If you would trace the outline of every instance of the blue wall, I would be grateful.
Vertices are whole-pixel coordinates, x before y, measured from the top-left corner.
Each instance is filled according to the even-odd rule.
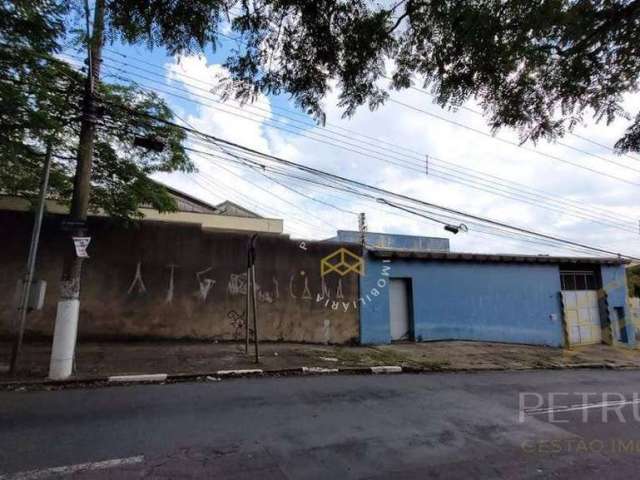
[[[361,296],[364,300],[361,306],[361,343],[390,343],[389,322],[389,278],[410,278],[412,282],[414,331],[416,340],[445,340],[449,339],[491,341],[559,346],[564,344],[559,293],[561,288],[558,265],[518,264],[474,262],[448,262],[394,259],[386,264],[387,272],[382,271],[383,264],[381,260],[368,255],[366,273],[361,279]]]
[[[635,345],[635,327],[630,317],[630,313],[627,304],[627,288],[626,275],[624,266],[619,266],[601,265],[602,286],[607,295],[609,313],[609,317],[612,321],[613,336],[615,340],[633,345]],[[616,306],[622,308],[624,313],[624,321],[616,322],[615,319],[617,318],[615,310]]]

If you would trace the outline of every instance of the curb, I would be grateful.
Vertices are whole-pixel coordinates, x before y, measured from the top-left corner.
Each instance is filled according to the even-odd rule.
[[[166,381],[168,374],[147,374],[145,375],[130,375],[112,376],[108,377],[108,382],[125,382],[129,383],[136,382],[161,382]]]
[[[373,366],[375,367],[370,367],[371,369],[371,373],[376,374],[400,373],[402,373],[403,369],[401,366]]]
[[[352,367],[330,368],[314,366],[267,370],[261,369],[242,369],[209,371],[190,373],[177,373],[173,374],[163,373],[107,376],[101,377],[76,377],[64,380],[38,379],[32,380],[0,381],[0,390],[25,390],[29,388],[38,388],[47,387],[60,388],[78,386],[82,387],[97,386],[124,385],[159,383],[173,383],[193,381],[219,381],[226,378],[291,376],[340,375],[382,375],[387,374],[464,373],[499,372],[512,372],[550,370],[606,369],[611,370],[639,370],[639,366],[631,364],[593,363],[508,368],[504,367],[482,368],[455,368],[441,367],[437,368],[393,365],[386,365],[367,367]]]

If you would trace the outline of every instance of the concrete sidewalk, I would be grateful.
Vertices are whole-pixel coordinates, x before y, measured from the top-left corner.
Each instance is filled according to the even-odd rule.
[[[260,364],[254,363],[253,346],[245,356],[243,344],[228,342],[147,341],[143,342],[78,342],[76,377],[165,373],[170,374],[195,374],[225,370],[258,368],[271,371],[297,369],[302,367],[341,368],[392,365],[437,371],[480,370],[591,367],[640,367],[640,351],[626,348],[595,345],[565,350],[556,348],[479,342],[461,342],[403,343],[381,346],[337,346],[282,343],[260,343]],[[19,379],[44,379],[47,375],[51,342],[33,342],[25,344],[17,377],[9,377],[5,370],[0,372],[0,382]],[[10,342],[0,342],[0,364],[8,362],[10,351]]]

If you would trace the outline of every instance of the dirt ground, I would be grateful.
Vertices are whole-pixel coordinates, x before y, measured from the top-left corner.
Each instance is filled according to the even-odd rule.
[[[145,342],[81,342],[78,347],[76,365],[76,376],[88,377],[121,374],[158,373],[188,373],[213,372],[217,370],[254,368],[279,369],[319,366],[326,368],[389,365],[413,366],[436,370],[468,369],[472,370],[495,369],[554,368],[566,366],[586,366],[593,364],[613,366],[640,367],[640,350],[602,345],[585,346],[569,350],[547,347],[477,342],[459,342],[402,343],[380,346],[337,346],[282,343],[265,343],[259,345],[260,363],[254,363],[253,346],[248,356],[244,352],[244,345],[239,343],[149,341]],[[44,378],[47,374],[51,342],[40,341],[25,344],[17,378]],[[10,342],[0,342],[0,381],[9,380],[6,367],[10,353]]]

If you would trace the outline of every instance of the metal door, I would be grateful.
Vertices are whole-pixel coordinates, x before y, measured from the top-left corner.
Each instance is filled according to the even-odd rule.
[[[408,279],[390,279],[389,301],[390,311],[390,328],[391,340],[398,340],[409,339],[410,335],[410,317],[409,299],[410,285]]]
[[[564,312],[567,325],[570,345],[576,345],[593,344],[602,342],[602,328],[600,320],[598,295],[596,290],[563,290],[562,294],[564,306]]]

